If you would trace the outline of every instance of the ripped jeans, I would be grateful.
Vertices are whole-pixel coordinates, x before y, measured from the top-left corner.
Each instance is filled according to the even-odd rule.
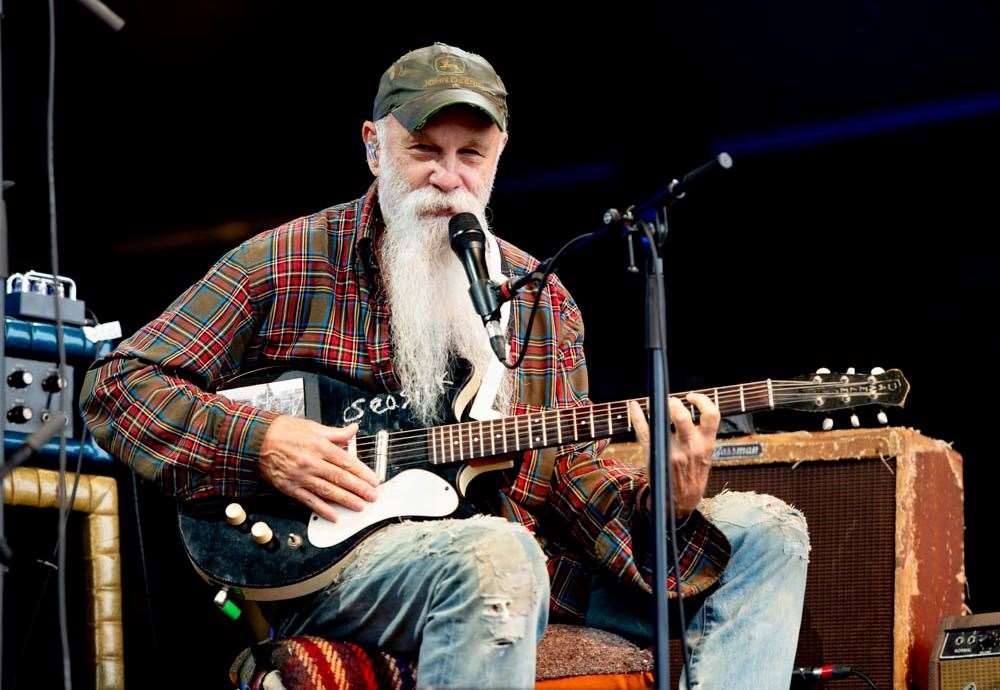
[[[417,687],[422,689],[469,688],[525,689],[534,687],[536,647],[547,625],[549,586],[545,557],[533,536],[522,526],[497,517],[475,517],[470,519],[399,523],[384,528],[354,550],[335,581],[281,623],[279,635],[314,634],[333,639],[349,639],[362,645],[411,654],[417,649]]]
[[[691,677],[680,686],[692,690],[781,690],[789,688],[801,621],[810,544],[805,520],[800,512],[778,499],[763,494],[725,491],[701,502],[698,509],[725,534],[732,547],[732,556],[715,589],[711,590],[688,623],[687,640],[691,650]]]

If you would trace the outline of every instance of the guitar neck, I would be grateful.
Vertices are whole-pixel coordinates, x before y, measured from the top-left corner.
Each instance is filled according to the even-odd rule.
[[[485,421],[472,421],[388,434],[386,447],[388,462],[397,465],[420,459],[435,465],[462,462],[523,451],[592,441],[632,432],[632,423],[628,413],[629,399],[586,406],[548,410]],[[768,380],[759,382],[694,391],[705,395],[715,402],[723,416],[778,408],[788,387],[802,388],[802,382]],[[373,459],[375,444],[373,437],[358,438],[358,455],[365,463]],[[649,398],[634,399],[648,416]],[[682,400],[690,410],[696,409],[684,400],[688,391],[670,396]],[[801,392],[795,396],[801,400]]]

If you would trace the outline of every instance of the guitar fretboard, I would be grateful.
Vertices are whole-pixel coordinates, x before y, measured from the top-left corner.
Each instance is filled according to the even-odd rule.
[[[388,463],[398,465],[414,462],[442,465],[530,450],[586,442],[632,432],[632,423],[628,413],[628,400],[579,407],[547,410],[486,421],[473,421],[391,433],[387,445]],[[766,381],[694,391],[705,395],[715,402],[723,416],[776,408],[776,400],[788,395],[788,387],[802,388],[803,381]],[[359,439],[358,458],[371,465],[374,457],[372,438]],[[682,399],[689,394],[685,392],[670,396],[682,401],[689,410],[696,413],[696,408]],[[648,414],[649,398],[635,399],[644,413]]]
[[[561,409],[520,415],[487,421],[475,421],[427,429],[430,463],[437,464],[457,462],[469,459],[501,455],[512,452],[589,441],[631,431],[631,423],[625,402],[617,402],[577,408]]]

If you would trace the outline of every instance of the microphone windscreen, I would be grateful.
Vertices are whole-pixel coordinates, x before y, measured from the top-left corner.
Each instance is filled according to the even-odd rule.
[[[465,243],[475,240],[483,241],[485,237],[483,233],[478,219],[473,213],[467,212],[463,212],[455,215],[449,221],[449,235],[453,246],[458,241]]]

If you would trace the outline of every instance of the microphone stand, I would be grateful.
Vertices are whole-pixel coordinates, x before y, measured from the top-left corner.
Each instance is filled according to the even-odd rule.
[[[621,213],[616,209],[609,209],[604,215],[606,230],[620,228],[624,231],[629,252],[628,271],[641,272],[635,265],[635,237],[646,254],[642,271],[645,281],[645,321],[648,386],[650,393],[650,421],[652,428],[650,443],[650,481],[652,505],[655,613],[654,676],[657,690],[668,690],[670,669],[669,638],[667,533],[668,520],[682,626],[684,619],[679,583],[680,572],[677,555],[676,528],[670,461],[670,436],[667,429],[669,410],[669,371],[667,354],[666,307],[662,251],[668,232],[667,208],[685,195],[688,188],[721,171],[730,169],[733,164],[732,158],[725,152],[680,178],[672,180],[665,189],[648,200]],[[684,632],[682,628],[682,654],[686,676],[690,676]]]
[[[649,421],[652,427],[650,438],[649,476],[652,507],[652,531],[654,563],[655,624],[654,641],[654,676],[657,690],[668,690],[670,668],[667,535],[675,539],[675,526],[672,483],[670,468],[670,436],[667,430],[669,411],[669,374],[667,358],[666,310],[662,250],[668,231],[665,200],[661,211],[657,211],[653,222],[637,218],[635,210],[630,208],[623,216],[613,209],[604,217],[622,225],[625,232],[629,250],[629,272],[642,272],[645,285],[645,345],[647,353],[647,383],[650,394]],[[634,240],[637,236],[645,255],[641,270],[635,266]],[[682,648],[685,670],[687,666],[687,650]],[[679,576],[675,550],[675,578]]]
[[[667,431],[669,384],[666,345],[666,304],[662,258],[660,254],[668,233],[667,208],[684,197],[688,189],[733,166],[732,158],[724,152],[678,179],[674,179],[649,200],[629,208],[623,213],[614,208],[608,209],[603,216],[604,227],[572,239],[528,274],[499,285],[491,284],[499,304],[514,298],[516,293],[531,283],[542,283],[554,271],[560,257],[571,248],[577,249],[613,232],[626,238],[629,258],[628,272],[640,273],[635,263],[635,238],[647,252],[642,271],[645,279],[645,323],[651,422],[650,475],[654,552],[654,585],[656,605],[654,667],[657,690],[667,690],[669,679],[668,561],[666,547],[668,524],[675,568],[685,673],[689,678],[686,642],[684,635],[684,612],[680,594],[675,512],[673,505],[672,476],[669,463],[669,435]],[[539,291],[529,319],[529,327],[538,305]],[[518,368],[520,359],[508,368]]]
[[[652,493],[656,605],[657,628],[654,667],[658,690],[667,690],[669,678],[669,623],[667,586],[669,561],[666,549],[667,519],[668,508],[672,524],[674,515],[673,506],[672,475],[670,468],[670,436],[667,429],[669,390],[669,373],[666,344],[667,340],[665,315],[666,311],[663,266],[663,260],[660,251],[666,238],[666,223],[652,232],[649,227],[645,227],[646,241],[642,243],[647,250],[646,281],[646,311],[645,320],[648,373],[651,394],[650,417],[652,428],[650,451],[650,481]]]

